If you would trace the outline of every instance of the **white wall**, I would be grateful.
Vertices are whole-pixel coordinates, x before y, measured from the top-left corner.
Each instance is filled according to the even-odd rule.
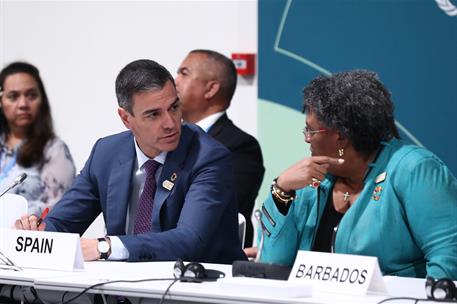
[[[115,77],[122,67],[135,59],[146,58],[155,60],[167,67],[174,75],[181,61],[190,49],[201,48],[214,49],[228,56],[233,52],[257,52],[257,4],[255,0],[237,1],[26,1],[11,1],[0,0],[0,67],[12,61],[25,60],[35,64],[40,70],[50,99],[56,132],[69,146],[78,170],[82,168],[94,142],[99,138],[125,129],[117,115],[117,105],[114,88]],[[251,85],[241,80],[229,110],[230,117],[243,129],[256,136],[257,132],[257,79]]]

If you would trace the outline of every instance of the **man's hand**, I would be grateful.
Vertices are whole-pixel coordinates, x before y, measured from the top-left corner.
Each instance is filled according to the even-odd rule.
[[[45,231],[46,224],[42,221],[40,225],[37,224],[38,218],[34,215],[24,215],[19,219],[15,221],[14,228],[20,230]]]
[[[98,260],[100,257],[100,253],[98,250],[98,240],[96,239],[91,239],[81,238],[80,241],[83,257],[85,261],[91,261]]]

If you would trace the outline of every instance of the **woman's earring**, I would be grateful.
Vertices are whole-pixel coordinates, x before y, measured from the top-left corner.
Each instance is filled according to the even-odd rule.
[[[339,150],[338,148],[338,155],[341,157],[345,156],[344,155],[344,148],[340,148]]]

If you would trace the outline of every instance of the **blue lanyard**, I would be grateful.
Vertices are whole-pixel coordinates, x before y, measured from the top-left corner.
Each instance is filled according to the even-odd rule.
[[[15,152],[13,157],[5,166],[0,174],[0,182],[4,179],[5,179],[7,175],[15,165],[16,163],[16,159],[17,153]],[[2,155],[2,159],[5,158],[6,158],[6,153]]]

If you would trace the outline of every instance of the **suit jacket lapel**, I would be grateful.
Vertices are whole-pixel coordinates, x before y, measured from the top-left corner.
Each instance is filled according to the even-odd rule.
[[[192,140],[193,134],[184,124],[183,126],[179,144],[176,150],[168,153],[157,184],[152,215],[152,225],[151,230],[155,232],[161,231],[160,220],[160,210],[165,201],[172,192],[175,186],[180,180],[181,171],[187,155],[187,151]],[[173,183],[173,187],[169,188],[170,183]],[[175,175],[175,179],[171,177]]]
[[[130,141],[126,144],[119,147],[119,151],[116,152],[118,156],[117,162],[113,162],[107,190],[107,200],[105,221],[106,221],[107,232],[114,235],[125,234],[126,220],[131,188],[131,183],[134,165],[136,160],[136,155],[132,136]]]

